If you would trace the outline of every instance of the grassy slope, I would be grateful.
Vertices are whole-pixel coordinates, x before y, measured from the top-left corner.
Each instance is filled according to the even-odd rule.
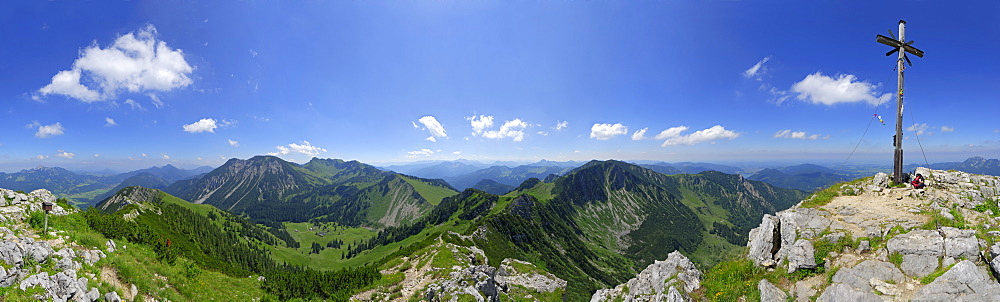
[[[256,276],[237,278],[213,271],[201,269],[190,260],[180,256],[174,266],[158,261],[155,252],[147,245],[118,241],[119,250],[115,252],[107,252],[107,257],[92,265],[84,263],[79,274],[89,273],[101,277],[102,271],[114,273],[118,281],[90,279],[87,287],[97,287],[102,294],[113,291],[123,294],[125,289],[115,287],[113,283],[135,284],[139,292],[147,293],[156,298],[177,301],[245,301],[273,297],[263,292],[260,288]],[[90,249],[103,249],[107,238],[90,228],[80,212],[64,216],[50,216],[49,225],[50,231],[56,231],[59,236],[65,236],[74,244]],[[22,291],[16,287],[3,288],[0,300],[9,301],[36,301],[31,295],[37,293],[37,288],[32,288]],[[41,265],[42,270],[53,269],[47,265]],[[31,229],[38,233],[40,229]],[[151,278],[154,274],[159,277]]]
[[[426,200],[433,205],[438,205],[443,198],[457,194],[459,193],[448,188],[431,185],[404,175],[399,176],[408,183]]]

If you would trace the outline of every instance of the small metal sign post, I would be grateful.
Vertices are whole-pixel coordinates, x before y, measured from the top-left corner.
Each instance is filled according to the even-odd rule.
[[[43,235],[48,234],[47,229],[47,220],[48,214],[52,209],[53,204],[49,202],[43,202],[42,205],[44,212],[45,210],[44,227]]]

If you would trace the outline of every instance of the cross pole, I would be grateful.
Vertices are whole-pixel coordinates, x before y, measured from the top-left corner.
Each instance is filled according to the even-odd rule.
[[[905,20],[900,20],[898,24],[899,39],[891,38],[881,35],[877,35],[876,42],[893,47],[893,49],[886,54],[886,57],[898,51],[897,67],[898,77],[897,106],[896,133],[893,144],[895,148],[894,153],[894,161],[893,182],[899,184],[903,182],[903,161],[902,138],[903,95],[904,71],[905,67],[902,62],[905,61],[912,66],[912,64],[906,54],[907,53],[913,54],[919,57],[923,57],[924,52],[912,46],[913,41],[905,42]],[[889,32],[892,35],[891,29]]]

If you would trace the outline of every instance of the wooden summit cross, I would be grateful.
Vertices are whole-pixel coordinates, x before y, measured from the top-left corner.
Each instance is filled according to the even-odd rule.
[[[903,183],[903,173],[902,128],[904,71],[905,67],[903,64],[904,59],[912,67],[912,63],[905,53],[910,53],[922,58],[924,54],[924,52],[910,45],[915,41],[905,42],[905,21],[900,20],[898,24],[899,40],[896,39],[891,30],[889,31],[891,38],[881,35],[877,35],[877,42],[893,47],[891,51],[887,52],[886,57],[898,52],[897,66],[898,76],[897,110],[896,129],[896,133],[893,144],[895,148],[894,160],[893,183],[898,184]]]

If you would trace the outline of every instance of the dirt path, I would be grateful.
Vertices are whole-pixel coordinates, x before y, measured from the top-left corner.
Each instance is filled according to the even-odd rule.
[[[927,215],[918,214],[922,210],[928,210],[933,192],[903,188],[897,188],[883,192],[866,192],[857,196],[840,196],[835,198],[829,203],[819,208],[827,211],[831,214],[830,218],[838,223],[838,228],[848,230],[856,236],[865,236],[867,230],[877,227],[884,231],[895,225],[899,225],[909,228],[919,226],[927,221]],[[921,198],[911,197],[911,193],[916,196]]]

